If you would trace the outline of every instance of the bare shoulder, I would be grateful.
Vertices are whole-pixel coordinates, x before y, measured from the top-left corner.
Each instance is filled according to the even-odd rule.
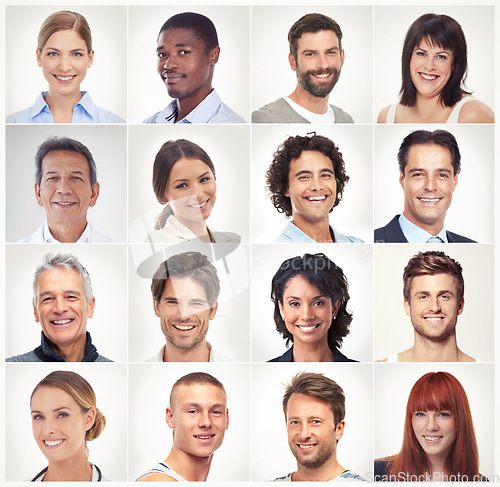
[[[377,118],[377,123],[386,123],[387,117],[387,115],[391,106],[392,105],[389,105],[387,106],[381,110]]]
[[[460,111],[458,119],[458,123],[494,123],[494,113],[487,105],[482,102],[478,100],[471,100],[463,105]]]
[[[177,482],[177,480],[165,474],[161,473],[153,472],[155,473],[148,473],[140,477],[135,481],[138,482],[160,482],[158,481],[165,482]]]
[[[389,360],[386,358],[384,359],[379,360],[375,361],[378,363],[379,362],[386,362]]]

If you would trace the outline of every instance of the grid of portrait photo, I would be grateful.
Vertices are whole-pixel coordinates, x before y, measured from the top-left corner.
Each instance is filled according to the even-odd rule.
[[[0,139],[2,282],[0,290],[0,484],[16,486],[43,481],[75,486],[106,480],[123,487],[140,482],[206,482],[210,485],[264,486],[271,481],[376,483],[500,482],[497,286],[496,106],[499,11],[493,0],[427,2],[270,2],[227,1],[171,2],[12,2],[0,2],[4,136]]]

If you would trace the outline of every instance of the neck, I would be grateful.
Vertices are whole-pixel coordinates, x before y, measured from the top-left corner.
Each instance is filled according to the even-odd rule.
[[[185,348],[180,348],[167,341],[163,352],[163,362],[210,362],[210,349],[209,349],[205,338],[193,347],[184,349]]]
[[[48,221],[47,222],[50,232],[54,238],[58,241],[62,243],[74,243],[80,238],[84,231],[87,225],[86,217],[80,221],[74,222],[70,222],[56,223]]]
[[[327,482],[337,477],[345,471],[346,469],[337,462],[336,451],[324,464],[319,467],[312,468],[308,468],[298,464],[297,471],[292,474],[292,481],[322,481]]]
[[[181,476],[188,481],[205,481],[209,473],[211,463],[212,459],[212,455],[205,457],[199,457],[191,455],[179,449],[174,443],[171,451],[169,455],[165,460],[165,463]]]
[[[310,221],[300,217],[300,215],[293,215],[291,222],[311,238],[317,242],[322,243],[333,243],[334,241],[330,232],[330,228],[328,214],[324,219],[315,221]]]
[[[403,361],[420,362],[460,362],[460,355],[462,352],[457,348],[456,335],[452,334],[448,339],[442,342],[435,342],[421,336],[414,330],[414,346],[408,350],[400,354],[400,358],[408,358]]]
[[[325,339],[324,343],[313,343],[295,342],[293,348],[293,362],[333,362],[333,353]]]
[[[183,225],[193,232],[196,236],[198,238],[203,241],[210,242],[210,237],[208,229],[205,220],[199,219],[201,220],[187,220],[181,217],[175,215],[178,221]]]
[[[440,102],[439,95],[432,97],[424,97],[417,94],[415,105],[411,108],[419,121],[424,122],[446,122],[451,111],[452,107],[446,107]]]
[[[92,466],[88,461],[85,451],[82,451],[77,456],[66,460],[58,462],[49,462],[49,465],[43,480],[46,481],[91,481],[92,477]]]
[[[45,99],[46,102],[53,116],[55,123],[71,123],[74,107],[82,97],[80,91],[76,89],[73,93],[66,95],[54,95],[49,88],[49,92]]]
[[[323,97],[319,97],[313,95],[307,91],[298,83],[295,89],[289,96],[290,99],[304,108],[314,113],[319,114],[323,114],[327,112],[328,106],[329,96]]]
[[[49,340],[48,341],[50,347],[53,351],[59,355],[67,362],[81,362],[85,354],[86,342],[86,332],[80,335],[70,344],[59,347]]]
[[[444,453],[439,455],[426,455],[430,466],[430,471],[433,480],[440,481],[444,480],[443,475],[446,471],[446,459],[449,452]]]
[[[423,222],[412,218],[408,216],[408,212],[404,211],[404,216],[411,222],[429,233],[434,236],[438,235],[442,229],[444,224],[444,217],[435,222],[429,223]]]
[[[188,97],[181,99],[177,99],[177,106],[178,110],[176,118],[176,122],[183,119],[185,117],[201,103],[212,91],[211,81],[207,87],[203,87],[200,91]]]

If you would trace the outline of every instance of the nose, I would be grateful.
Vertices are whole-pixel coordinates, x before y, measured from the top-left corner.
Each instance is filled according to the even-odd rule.
[[[435,297],[429,297],[428,306],[429,311],[432,311],[436,313],[440,311],[441,309],[439,298],[438,296],[433,296]]]
[[[309,423],[306,421],[301,424],[300,433],[300,439],[302,440],[306,440],[311,437]]]
[[[427,56],[426,60],[425,67],[431,71],[435,69],[436,65],[435,64],[435,60],[434,56]]]
[[[57,296],[54,301],[54,311],[57,313],[64,313],[67,309],[67,305],[65,300],[63,296]]]
[[[68,194],[72,192],[71,185],[70,181],[67,178],[61,177],[58,182],[57,191],[60,193],[64,194]]]
[[[50,435],[54,433],[56,429],[55,428],[53,422],[51,418],[46,418],[43,422],[42,435],[46,436]]]
[[[211,420],[209,411],[202,411],[199,416],[199,427],[202,427],[207,428],[211,427]]]
[[[165,58],[164,65],[164,69],[170,70],[178,66],[177,62],[175,61],[174,56],[166,56]]]
[[[69,71],[71,68],[71,61],[70,57],[65,55],[61,55],[59,58],[59,69],[62,71]]]
[[[315,175],[310,179],[311,183],[311,189],[314,190],[319,190],[323,189],[323,182],[320,175]]]
[[[434,413],[428,413],[427,417],[427,421],[426,428],[428,431],[434,431],[438,429],[438,425],[436,419],[436,417]]]
[[[327,56],[323,54],[319,54],[316,59],[318,68],[321,69],[327,69],[328,65],[328,60]]]
[[[313,310],[311,306],[306,303],[301,306],[300,311],[300,317],[303,321],[307,321],[313,318],[314,316]]]
[[[428,175],[425,180],[425,189],[429,191],[434,191],[436,188],[436,182],[434,178],[430,175]]]

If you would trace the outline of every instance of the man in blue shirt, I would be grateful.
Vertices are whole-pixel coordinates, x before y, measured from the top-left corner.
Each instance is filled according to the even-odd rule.
[[[201,14],[186,12],[174,16],[167,20],[160,30],[157,43],[157,70],[168,91],[169,96],[175,99],[166,108],[146,119],[143,123],[246,123],[242,118],[221,101],[217,93],[212,87],[212,82],[214,67],[219,58],[220,51],[216,29],[211,20]]]
[[[375,242],[445,243],[466,242],[475,242],[471,239],[445,230],[444,223],[446,212],[451,204],[453,193],[458,182],[458,177],[461,167],[461,157],[456,139],[452,134],[444,130],[436,130],[432,132],[424,130],[417,130],[406,136],[401,145],[398,154],[400,173],[399,181],[404,193],[404,210],[401,215],[397,215],[384,227],[376,229],[374,234]]]

